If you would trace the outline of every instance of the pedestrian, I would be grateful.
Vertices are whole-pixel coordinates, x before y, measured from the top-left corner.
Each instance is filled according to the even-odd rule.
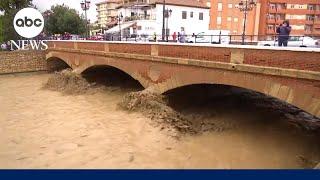
[[[1,50],[4,50],[2,51],[7,50],[7,45],[4,43],[2,43],[1,46]]]
[[[157,36],[156,32],[154,32],[153,37],[154,42],[158,41],[157,40]]]
[[[178,32],[178,42],[180,42],[180,36],[181,38],[180,32]]]
[[[11,42],[9,40],[6,44],[6,47],[8,51],[13,51],[15,49],[11,49]]]
[[[180,39],[180,43],[185,43],[185,37],[186,39],[185,35],[186,37],[185,33],[184,28],[181,28]]]
[[[292,28],[291,27],[288,20],[285,20],[279,27],[278,26],[276,31],[278,35],[278,46],[282,46],[286,47],[288,44],[289,36]]]
[[[177,35],[175,31],[172,36],[173,37],[173,41],[176,42]]]

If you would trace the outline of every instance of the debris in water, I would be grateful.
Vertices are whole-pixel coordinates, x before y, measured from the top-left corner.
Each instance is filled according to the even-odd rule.
[[[166,126],[165,128],[173,127],[180,132],[185,132],[194,133],[194,129],[192,128],[192,124],[179,113],[167,105],[167,101],[165,96],[153,93],[147,90],[138,92],[134,92],[126,94],[123,99],[118,105],[123,109],[130,111],[139,111],[146,115],[149,118],[155,122],[160,126]]]
[[[187,134],[196,134],[211,131],[221,132],[231,128],[229,125],[211,121],[206,120],[205,118],[201,117],[194,118],[195,116],[184,115],[170,107],[167,100],[166,96],[160,95],[152,92],[147,89],[143,91],[129,93],[125,95],[122,101],[118,104],[120,108],[129,111],[137,111],[141,112],[146,116],[151,119],[153,123],[161,128],[161,130],[167,129],[169,134],[170,132],[174,137],[178,137],[177,133],[170,131],[173,129],[180,133]]]
[[[44,88],[47,89],[61,92],[65,94],[72,95],[83,94],[89,91],[91,87],[94,87],[95,85],[94,83],[90,84],[87,80],[80,75],[73,72],[72,73],[72,69],[66,69],[59,72],[55,72],[53,76],[52,76],[48,79],[47,83],[44,84]]]

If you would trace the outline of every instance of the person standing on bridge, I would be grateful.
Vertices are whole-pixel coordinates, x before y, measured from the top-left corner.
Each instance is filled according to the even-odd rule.
[[[291,26],[289,25],[289,21],[287,20],[285,20],[277,29],[276,31],[278,35],[278,45],[281,47],[282,46],[286,47],[288,44],[289,37],[291,30]]]
[[[180,39],[180,43],[185,43],[186,37],[186,35],[184,29],[185,28],[181,28]]]

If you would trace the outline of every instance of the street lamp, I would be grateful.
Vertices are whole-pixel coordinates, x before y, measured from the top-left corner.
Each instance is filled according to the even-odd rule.
[[[123,17],[122,13],[121,11],[117,18],[118,19],[119,29],[119,40],[122,41],[121,35],[122,37],[121,28],[121,21]]]
[[[244,21],[242,37],[242,45],[246,44],[245,43],[245,38],[246,28],[247,16],[248,12],[253,10],[256,5],[256,1],[255,3],[254,0],[241,0],[238,5],[239,10],[242,12],[244,12]]]
[[[171,8],[170,11],[168,8],[165,12],[165,17],[167,18],[166,25],[166,32],[165,30],[166,34],[166,40],[168,43],[169,32],[169,28],[168,23],[170,15],[171,17],[172,12]]]
[[[165,11],[166,7],[165,9],[166,3],[166,2],[167,1],[163,0],[163,16],[162,31],[162,41],[166,40],[165,39]]]
[[[80,3],[80,4],[83,11],[85,11],[85,15],[86,25],[86,40],[88,37],[88,25],[87,14],[87,10],[89,10],[90,6],[90,1],[86,0],[85,0]]]

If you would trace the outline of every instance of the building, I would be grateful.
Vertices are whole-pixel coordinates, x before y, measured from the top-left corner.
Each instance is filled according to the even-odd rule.
[[[246,35],[259,35],[259,39],[269,39],[276,35],[276,28],[285,20],[289,20],[292,27],[292,35],[297,35],[320,36],[320,0],[255,0],[256,6],[252,11],[248,12],[248,16],[246,26]],[[243,33],[244,13],[238,9],[238,5],[241,0],[211,0],[211,10],[210,29],[217,29],[228,30],[235,35],[240,35]]]
[[[112,27],[117,24],[115,23],[117,22],[116,18],[118,14],[116,7],[123,1],[121,0],[105,0],[101,2],[96,4],[97,8],[97,10],[96,8],[98,14],[97,15],[98,26],[100,26],[100,28],[104,30]]]
[[[284,20],[289,20],[290,24],[292,27],[292,35],[320,36],[320,0],[264,0],[260,0],[262,5],[261,10],[260,22],[259,33],[260,35],[264,35],[271,36],[276,34],[276,27],[280,25]]]
[[[236,35],[240,35],[243,33],[244,13],[239,10],[238,7],[240,0],[211,0],[211,8],[210,15],[211,13],[210,25],[210,29],[215,30],[229,30],[231,34]],[[258,35],[259,31],[259,21],[261,4],[262,3],[258,2],[256,7],[252,11],[248,12],[246,34],[253,35]]]
[[[115,27],[107,31],[109,33],[115,32],[119,32],[119,28],[121,28],[122,34],[124,37],[130,34],[145,35],[151,35],[155,34],[160,35],[162,34],[163,24],[163,0],[125,0],[118,8],[118,14],[122,15],[121,23],[119,27]],[[181,31],[181,28],[183,28],[186,34],[190,34],[208,30],[209,28],[209,8],[206,4],[207,0],[166,0],[166,9],[169,15],[165,22],[165,28],[170,36],[175,32],[177,33]]]

